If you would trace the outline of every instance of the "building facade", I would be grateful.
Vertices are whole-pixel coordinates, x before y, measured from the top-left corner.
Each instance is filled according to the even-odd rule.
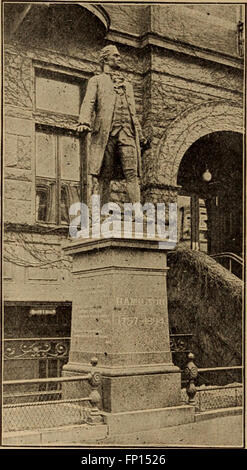
[[[69,208],[72,203],[81,200],[87,202],[91,194],[91,182],[87,172],[87,158],[86,143],[75,130],[81,102],[84,95],[88,79],[99,70],[98,52],[106,44],[116,44],[123,59],[123,72],[133,84],[138,114],[145,136],[151,138],[151,147],[143,156],[142,202],[178,202],[179,241],[191,248],[211,254],[229,252],[242,256],[243,98],[243,31],[244,5],[203,5],[147,4],[133,5],[70,3],[63,4],[5,3],[4,5],[4,197],[4,227],[5,376],[9,378],[41,377],[58,374],[67,357],[73,290],[70,274],[71,260],[63,255],[62,246],[68,240]],[[125,182],[113,181],[111,185],[112,201],[125,202]]]

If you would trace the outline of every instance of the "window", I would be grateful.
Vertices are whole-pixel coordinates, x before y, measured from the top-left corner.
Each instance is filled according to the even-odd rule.
[[[50,112],[68,115],[73,115],[78,116],[82,96],[85,86],[85,79],[78,79],[77,77],[63,76],[63,75],[52,71],[37,69],[36,72],[36,109],[49,111]]]
[[[42,222],[58,224],[69,223],[69,208],[71,204],[81,200],[80,187],[81,164],[80,159],[80,138],[71,131],[59,130],[39,125],[36,128],[36,220]]]
[[[69,223],[69,208],[72,203],[82,200],[82,192],[81,185],[84,163],[83,155],[85,154],[84,146],[79,136],[74,130],[77,122],[80,106],[86,87],[86,78],[64,74],[54,71],[41,69],[37,67],[35,73],[35,103],[36,109],[35,113],[36,123],[36,221],[40,222],[60,225]]]
[[[36,187],[36,196],[37,220],[42,221],[46,221],[47,219],[48,214],[47,213],[49,205],[49,192],[48,188],[44,185],[41,185]]]

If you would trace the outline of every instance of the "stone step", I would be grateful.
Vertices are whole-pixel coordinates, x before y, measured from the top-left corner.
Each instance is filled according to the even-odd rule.
[[[104,420],[108,427],[108,432],[109,436],[119,434],[124,434],[142,431],[146,431],[184,424],[195,422],[195,406],[181,405],[172,407],[143,410],[115,413],[105,413]]]
[[[244,407],[240,406],[238,407],[224,408],[216,409],[200,412],[196,412],[195,417],[195,421],[197,422],[220,417],[230,416],[241,415],[243,412],[243,408]]]
[[[97,443],[97,441],[101,441],[107,437],[107,426],[103,424],[91,425],[84,424],[80,425],[65,426],[49,429],[42,429],[34,431],[8,432],[3,434],[2,443],[3,445],[14,446],[45,446],[78,444]]]

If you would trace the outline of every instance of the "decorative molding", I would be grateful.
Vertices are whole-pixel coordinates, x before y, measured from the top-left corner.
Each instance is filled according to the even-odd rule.
[[[154,32],[145,33],[145,34],[141,36],[110,28],[109,32],[106,39],[112,42],[117,42],[126,45],[141,49],[150,46],[155,46],[170,50],[183,54],[192,56],[196,59],[199,60],[203,59],[209,61],[236,68],[243,69],[244,65],[243,58],[236,57],[208,49],[203,48],[179,41],[175,41],[171,39]]]
[[[44,71],[48,71],[58,73],[56,74],[66,75],[73,78],[77,77],[80,79],[87,79],[91,77],[92,73],[88,71],[84,71],[80,69],[73,67],[71,67],[54,63],[51,64],[49,61],[40,60],[33,58],[33,67],[36,69]],[[94,64],[96,63],[86,59],[83,59],[87,62],[92,63],[90,64]]]
[[[96,251],[103,249],[131,249],[133,248],[141,250],[149,250],[156,251],[160,252],[159,243],[160,239],[126,238],[119,238],[114,237],[110,238],[88,239],[90,240],[85,239],[69,242],[68,245],[63,247],[64,252],[70,255],[74,255],[79,254],[83,252]]]
[[[51,307],[55,308],[64,307],[64,306],[68,307],[72,307],[72,301],[61,301],[57,302],[51,301],[21,301],[15,300],[17,301],[5,301],[4,304],[7,307],[13,306],[16,307],[28,307],[51,308]]]
[[[203,81],[199,78],[186,77],[165,71],[157,70],[159,68],[151,67],[142,73],[144,78],[153,74],[155,74],[162,77],[162,80],[166,79],[166,85],[174,89],[175,88],[182,90],[188,90],[188,83],[192,84],[195,88],[190,88],[189,92],[198,95],[205,95],[208,97],[212,96],[212,99],[215,99],[215,95],[213,93],[217,92],[218,97],[220,98],[219,93],[220,91],[222,94],[222,99],[232,99],[225,96],[228,92],[228,96],[233,95],[237,95],[242,99],[244,90],[235,89],[230,84],[229,87],[223,86],[220,82],[215,83],[211,83],[207,80]]]
[[[195,141],[204,136],[213,132],[228,131],[243,133],[244,128],[243,115],[243,110],[234,102],[220,100],[222,101],[211,101],[188,108],[185,112],[181,113],[169,126],[166,130],[157,147],[156,154],[156,158],[157,166],[155,172],[159,177],[159,183],[173,186],[177,186],[177,176],[180,163],[186,151]]]
[[[87,277],[92,274],[95,276],[104,275],[115,275],[119,272],[127,271],[129,274],[134,275],[134,274],[139,275],[147,275],[147,272],[151,276],[161,276],[166,275],[169,268],[168,267],[162,268],[151,268],[147,267],[129,266],[121,266],[114,265],[110,266],[98,267],[94,268],[77,270],[72,270],[73,274],[80,278]],[[81,276],[81,274],[84,275],[85,276]]]
[[[68,358],[69,353],[70,339],[59,338],[55,339],[43,338],[28,339],[18,339],[4,340],[4,360],[29,359],[40,358],[38,359],[57,358],[55,359],[64,358]]]
[[[20,233],[18,232],[27,233],[49,234],[63,235],[68,236],[68,226],[61,226],[41,225],[37,224],[33,225],[16,223],[5,223],[4,226],[4,231],[7,232],[15,232]]]
[[[97,366],[97,370],[101,373],[103,377],[122,377],[127,376],[148,375],[176,373],[181,373],[180,369],[172,364],[166,363],[161,363],[159,364],[149,364],[134,366],[129,365],[127,366],[115,366],[111,367]],[[70,362],[64,366],[63,370],[67,372],[72,372],[81,373],[90,372],[90,365]],[[160,351],[156,353],[158,355],[163,353],[170,354],[169,351]]]
[[[110,24],[110,20],[109,16],[105,10],[101,5],[95,4],[91,4],[79,3],[79,4],[81,7],[86,9],[95,15],[101,22],[104,26],[107,32],[109,30]]]

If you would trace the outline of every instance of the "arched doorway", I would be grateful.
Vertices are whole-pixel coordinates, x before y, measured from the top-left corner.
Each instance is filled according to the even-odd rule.
[[[236,102],[223,101],[209,101],[205,103],[190,107],[176,118],[169,126],[160,140],[156,152],[156,164],[153,169],[154,174],[152,177],[155,182],[175,188],[177,185],[177,179],[180,163],[188,149],[199,139],[212,133],[225,131],[230,132],[243,133],[243,110]]]
[[[215,253],[230,252],[242,257],[242,194],[243,138],[241,133],[229,131],[219,131],[210,133],[196,140],[186,151],[179,166],[177,181],[180,188],[178,194],[178,221],[179,241],[194,249],[206,252],[210,254]]]

